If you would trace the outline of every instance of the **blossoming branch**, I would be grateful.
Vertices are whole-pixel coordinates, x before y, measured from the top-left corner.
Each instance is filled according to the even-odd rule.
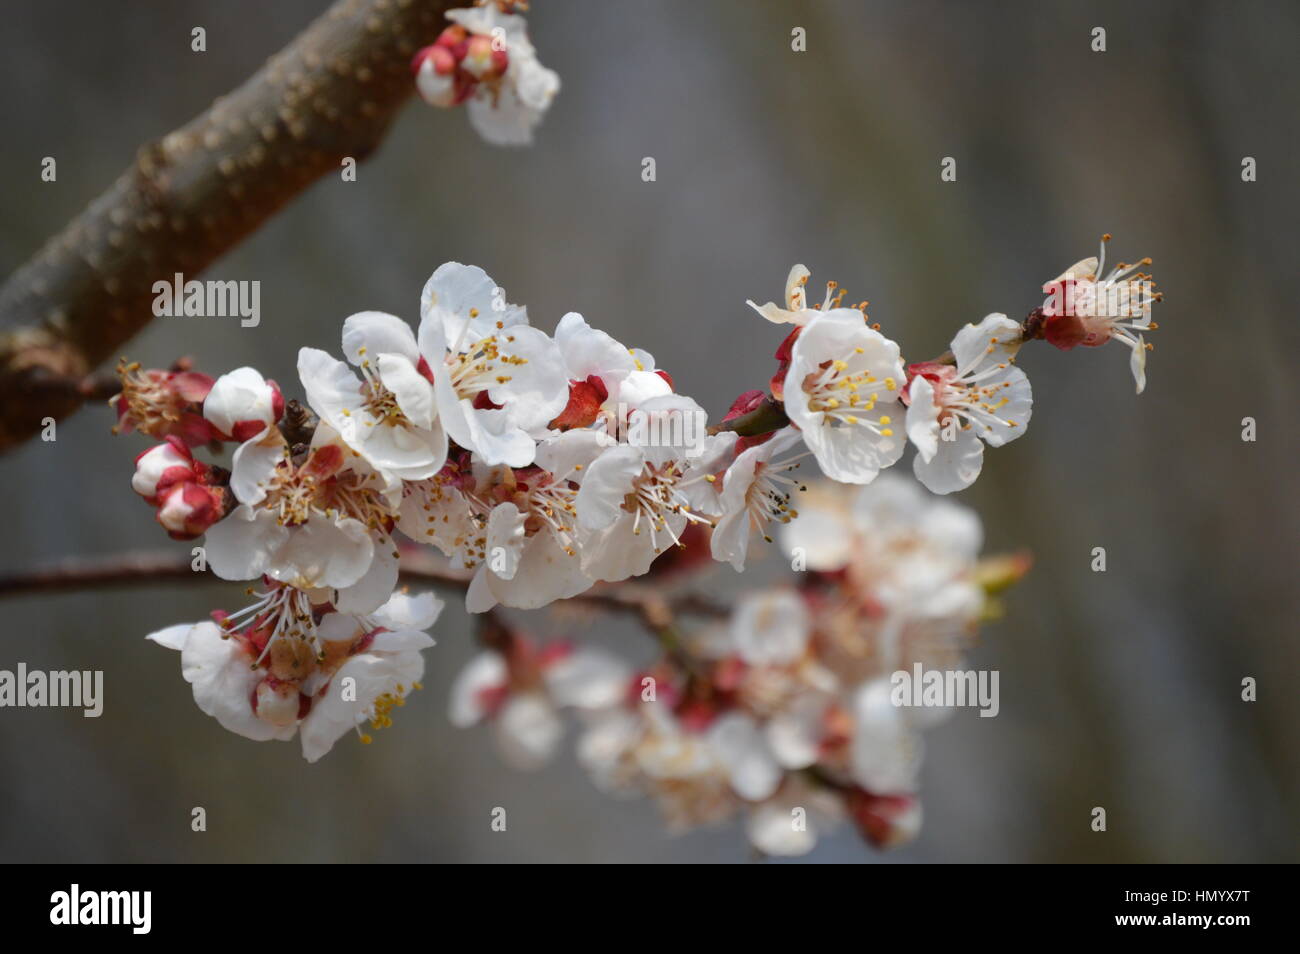
[[[744,392],[716,426],[650,353],[622,343],[570,312],[547,334],[481,268],[448,262],[434,272],[419,295],[417,326],[384,312],[361,312],[343,321],[341,355],[304,347],[297,357],[301,402],[248,366],[213,379],[185,363],[165,372],[122,363],[117,427],[162,441],[138,455],[132,484],[171,538],[203,541],[206,564],[222,579],[252,581],[247,607],[156,632],[148,638],[179,653],[198,706],[227,729],[254,740],[299,738],[306,759],[318,760],[348,731],[385,728],[419,682],[442,600],[397,589],[401,539],[431,546],[466,575],[465,608],[483,619],[484,650],[457,680],[450,715],[459,726],[489,719],[506,756],[523,767],[544,763],[562,737],[561,709],[583,713],[579,757],[602,787],[648,793],[676,826],[697,825],[744,811],[751,841],[767,854],[808,851],[819,833],[846,816],[875,844],[894,844],[917,831],[920,732],[937,714],[895,705],[887,676],[907,666],[952,667],[997,603],[994,594],[1027,571],[1026,557],[979,557],[983,530],[973,513],[890,473],[912,443],[914,475],[936,495],[964,489],[982,472],[984,451],[1024,435],[1033,411],[1029,378],[1015,362],[1023,343],[1043,339],[1061,349],[1123,342],[1141,391],[1153,294],[1137,265],[1120,264],[1103,278],[1105,239],[1100,256],[1077,263],[1044,287],[1054,296],[1019,323],[997,313],[957,330],[949,354],[913,363],[834,283],[810,306],[805,267],[791,269],[782,304],[749,305],[769,322],[794,326],[776,350],[777,367],[766,387]],[[639,577],[666,589],[711,560],[744,571],[756,540],[773,541],[775,528],[799,583],[750,593],[687,632],[669,610],[645,615],[664,652],[655,666],[635,672],[605,647],[542,644],[497,611],[535,609]],[[1112,315],[1101,290],[1134,274],[1143,287],[1125,293],[1123,316]],[[810,483],[795,474],[812,459],[829,479]],[[195,453],[231,448],[228,468]]]

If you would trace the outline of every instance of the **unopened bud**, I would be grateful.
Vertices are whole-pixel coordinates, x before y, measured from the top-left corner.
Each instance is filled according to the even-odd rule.
[[[221,437],[242,443],[257,435],[280,419],[284,412],[284,402],[282,394],[274,381],[265,380],[259,372],[250,367],[242,367],[223,375],[216,380],[203,404],[203,415]]]
[[[194,481],[175,484],[161,495],[157,519],[174,539],[185,540],[197,538],[225,515],[225,496],[222,488],[206,487]]]
[[[155,446],[138,455],[135,462],[136,469],[132,479],[132,489],[151,503],[156,502],[156,498],[174,484],[201,480],[206,468],[194,460],[188,448],[179,438],[171,437],[167,442]]]

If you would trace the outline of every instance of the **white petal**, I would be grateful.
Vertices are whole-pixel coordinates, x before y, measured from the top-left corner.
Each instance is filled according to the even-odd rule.
[[[602,376],[617,371],[630,372],[636,369],[636,363],[628,349],[605,332],[591,327],[579,313],[570,312],[561,319],[554,334],[555,341],[563,357],[569,379],[583,381],[592,375]]]
[[[278,428],[267,428],[255,437],[241,444],[235,451],[232,458],[230,486],[236,498],[243,504],[256,504],[265,499],[268,486],[279,466],[289,460],[287,443]]]
[[[377,357],[378,374],[381,382],[393,395],[402,413],[418,428],[426,430],[431,429],[436,411],[432,384],[420,374],[413,363],[403,356],[385,353],[380,353]]]
[[[625,495],[631,491],[634,480],[644,469],[644,456],[639,448],[621,444],[604,451],[588,468],[575,501],[580,526],[590,530],[599,530],[609,526],[628,514],[622,508]]]
[[[420,356],[413,331],[405,321],[393,315],[376,311],[368,311],[355,314],[346,319],[343,326],[342,343],[344,355],[352,364],[360,366],[367,361],[373,361],[379,354],[386,353],[400,356],[412,365],[418,364]]]
[[[195,626],[200,624],[190,623],[184,623],[168,627],[150,634],[145,638],[167,648],[179,651],[183,649],[186,640]]]
[[[482,268],[449,262],[440,266],[427,281],[421,293],[420,306],[421,323],[418,335],[419,350],[437,372],[447,350],[460,346],[467,347],[501,330],[527,324],[526,309],[506,302],[504,292]]]
[[[254,579],[265,574],[290,536],[289,528],[280,525],[274,513],[241,505],[206,531],[203,548],[207,564],[218,577],[229,580],[241,580]]]
[[[917,449],[919,455],[927,461],[931,460],[937,452],[940,438],[940,411],[934,400],[934,389],[929,380],[919,375],[914,377],[909,386],[910,403],[906,416],[906,426],[908,437]]]
[[[224,639],[221,628],[214,622],[205,622],[195,625],[182,650],[182,675],[192,686],[195,702],[202,711],[216,719],[223,727],[244,737],[257,741],[288,738],[293,734],[294,726],[278,727],[258,718],[252,707],[252,693],[264,674],[251,669],[252,658],[237,639]]]
[[[519,565],[520,556],[524,547],[526,514],[522,512],[511,502],[498,504],[490,513],[486,531],[485,558],[488,569],[495,575],[507,580],[513,578]]]
[[[919,452],[912,463],[915,475],[928,489],[937,494],[945,494],[964,489],[973,483],[981,471],[984,447],[972,428],[964,430],[959,428],[953,441],[940,440],[934,457],[927,462]]]
[[[999,313],[988,314],[978,325],[967,323],[953,338],[951,346],[959,375],[963,375],[984,363],[1002,361],[1013,355],[1020,341],[1021,332],[1020,325]]]
[[[399,577],[399,560],[392,540],[385,535],[374,540],[370,560],[362,575],[352,583],[337,588],[333,603],[340,612],[362,615],[372,613],[390,599]]]
[[[511,579],[505,579],[495,574],[488,574],[485,583],[496,603],[522,609],[536,609],[583,592],[593,585],[594,580],[584,573],[580,556],[567,553],[549,532],[542,531],[526,541],[517,570]],[[470,612],[480,611],[470,606]]]
[[[274,554],[273,562],[265,571],[273,578],[302,589],[346,587],[356,583],[367,571],[375,554],[375,545],[365,525],[352,518],[331,519],[322,515],[313,514],[306,523],[294,528],[283,545]]]
[[[327,753],[339,738],[372,716],[374,703],[384,693],[396,693],[398,684],[409,688],[422,677],[424,669],[423,657],[417,652],[394,654],[377,654],[367,652],[351,658],[340,668],[327,688],[315,698],[311,709],[301,726],[301,741],[303,754],[307,761],[314,762]],[[355,702],[344,698],[345,680],[353,680]]]
[[[391,630],[410,630],[423,631],[432,628],[445,606],[445,601],[431,591],[413,595],[403,592],[395,592],[384,605],[370,615],[380,625]]]

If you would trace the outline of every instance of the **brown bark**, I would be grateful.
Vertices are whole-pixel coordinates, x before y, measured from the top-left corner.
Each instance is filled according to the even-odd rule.
[[[0,287],[0,451],[36,434],[44,417],[62,418],[77,409],[88,394],[87,376],[152,319],[153,283],[180,272],[188,280],[257,228],[317,178],[340,169],[345,156],[361,161],[378,146],[395,114],[414,88],[408,62],[416,50],[433,42],[445,24],[445,11],[465,0],[339,0],[251,78],[186,125],[141,148],[134,163],[105,192]]]

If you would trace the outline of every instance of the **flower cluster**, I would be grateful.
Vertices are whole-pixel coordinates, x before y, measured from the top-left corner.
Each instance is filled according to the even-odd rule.
[[[911,441],[916,478],[937,495],[961,490],[980,474],[984,451],[1024,434],[1033,408],[1029,381],[1014,359],[1023,342],[1043,338],[1061,347],[1129,339],[1133,327],[1093,308],[1075,313],[1037,309],[1021,324],[995,313],[958,331],[946,355],[911,364],[834,282],[818,305],[807,304],[805,267],[790,271],[784,304],[750,305],[770,322],[792,325],[767,388],[745,391],[716,426],[648,352],[624,344],[570,312],[547,334],[480,268],[452,262],[438,267],[422,288],[415,327],[395,315],[368,310],[343,321],[340,355],[302,347],[297,365],[304,401],[285,401],[278,385],[247,366],[212,380],[181,366],[167,373],[123,365],[118,426],[162,439],[138,457],[132,485],[175,539],[204,537],[203,558],[218,577],[261,584],[246,610],[156,632],[150,639],[182,652],[182,669],[200,707],[228,729],[256,740],[300,738],[307,759],[320,758],[349,727],[385,724],[419,678],[440,602],[398,589],[401,547],[427,544],[448,559],[441,581],[458,586],[491,638],[458,681],[450,702],[453,723],[493,722],[507,758],[522,767],[544,763],[563,737],[561,709],[578,709],[585,724],[578,755],[603,788],[651,794],[675,826],[693,826],[744,811],[753,843],[766,854],[797,854],[840,818],[851,818],[874,844],[893,844],[916,831],[919,730],[929,721],[891,699],[888,675],[909,666],[952,668],[991,604],[989,593],[1025,572],[1023,560],[979,560],[982,531],[974,514],[883,471],[898,462]],[[625,580],[716,562],[744,571],[756,541],[777,539],[801,577],[797,586],[752,592],[688,638],[642,598],[643,618],[666,646],[659,663],[637,672],[601,647],[539,646],[501,619],[496,608],[535,609],[575,597],[626,606],[609,592]],[[232,449],[228,469],[197,459],[198,446]],[[831,481],[809,485],[795,474],[811,457]],[[1082,283],[1101,267],[1087,260],[1066,273]]]
[[[766,855],[801,855],[842,819],[851,819],[874,845],[895,845],[913,836],[919,828],[918,774],[922,751],[920,732],[949,710],[897,707],[891,697],[890,674],[919,664],[932,670],[955,667],[988,606],[987,589],[1006,584],[1026,570],[1023,561],[979,561],[982,525],[969,509],[928,495],[908,480],[889,475],[862,489],[825,481],[812,485],[800,519],[781,529],[781,546],[796,564],[806,568],[798,586],[746,593],[726,618],[712,620],[653,665],[637,672],[600,648],[574,648],[565,641],[539,648],[522,635],[501,639],[472,659],[456,680],[449,705],[453,723],[463,726],[489,720],[503,755],[518,768],[536,768],[555,752],[564,733],[560,710],[573,709],[581,723],[577,755],[600,789],[648,795],[656,800],[671,828],[682,830],[743,814],[752,846]]]
[[[300,739],[303,756],[312,763],[321,757],[349,730],[356,730],[365,744],[372,740],[357,727],[366,722],[376,729],[392,725],[390,711],[405,704],[405,694],[420,687],[424,666],[420,651],[435,644],[424,631],[433,625],[443,605],[432,593],[416,597],[396,592],[378,610],[359,616],[314,604],[309,593],[269,580],[265,591],[255,592],[255,603],[235,614],[215,612],[211,621],[174,625],[149,635],[148,640],[181,652],[182,675],[192,686],[196,705],[228,730],[255,741]]]
[[[420,50],[411,61],[418,91],[427,104],[448,109],[465,103],[472,126],[487,142],[497,145],[525,145],[531,143],[533,132],[561,87],[557,73],[542,66],[529,39],[525,19],[515,11],[523,6],[508,0],[480,0],[476,6],[448,11],[447,18],[452,21],[433,44]]]

